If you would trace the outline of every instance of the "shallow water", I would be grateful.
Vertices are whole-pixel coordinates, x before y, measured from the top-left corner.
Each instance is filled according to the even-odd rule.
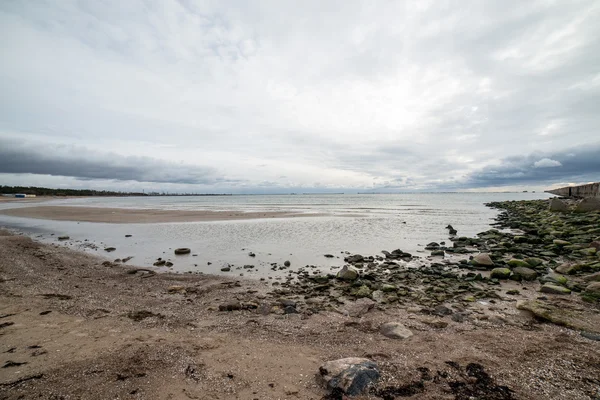
[[[275,195],[204,197],[91,198],[51,201],[43,204],[125,208],[263,211],[298,211],[308,213],[326,213],[329,215],[313,217],[209,222],[139,224],[116,224],[39,220],[0,215],[0,225],[25,232],[45,242],[52,242],[97,254],[111,260],[132,256],[131,265],[150,266],[159,256],[175,263],[171,271],[188,272],[221,273],[220,269],[226,262],[235,266],[228,275],[244,273],[245,277],[262,277],[273,274],[269,263],[281,263],[289,259],[293,269],[309,264],[319,266],[322,271],[343,265],[343,251],[373,256],[383,250],[399,249],[419,255],[427,255],[422,246],[432,241],[448,240],[447,224],[452,224],[460,236],[471,236],[488,229],[497,212],[484,206],[485,202],[547,198],[552,196],[544,193],[428,193],[424,194],[337,195]],[[189,247],[195,255],[174,256],[173,248]],[[0,208],[36,206],[40,203],[12,203],[0,204]],[[64,242],[57,242],[58,235],[69,235],[71,240]],[[256,265],[253,270],[235,268],[246,264]],[[107,254],[103,249],[108,246],[117,247],[116,251]],[[335,258],[324,258],[327,253],[335,255]],[[89,244],[98,245],[98,250],[91,249]],[[250,251],[256,254],[254,258],[247,255]]]

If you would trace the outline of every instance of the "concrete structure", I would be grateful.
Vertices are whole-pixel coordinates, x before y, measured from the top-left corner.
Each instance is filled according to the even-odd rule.
[[[580,197],[578,198],[595,197],[600,198],[600,182],[583,185],[566,187],[545,191],[548,193],[554,194],[559,196],[568,197]]]

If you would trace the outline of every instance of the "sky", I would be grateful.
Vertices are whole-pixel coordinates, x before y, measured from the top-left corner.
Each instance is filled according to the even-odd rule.
[[[55,187],[206,193],[370,192],[535,190],[600,180],[600,3],[596,0],[547,1],[478,0],[434,1],[201,1],[135,0],[27,1],[9,0],[0,2],[0,184]]]

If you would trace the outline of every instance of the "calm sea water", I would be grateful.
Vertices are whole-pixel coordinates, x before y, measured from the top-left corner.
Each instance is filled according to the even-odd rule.
[[[273,195],[206,197],[89,198],[52,201],[43,204],[78,206],[126,208],[136,209],[274,211],[296,211],[306,213],[324,213],[328,215],[289,219],[267,219],[209,222],[139,224],[117,224],[53,221],[11,217],[0,215],[0,226],[18,229],[43,241],[57,243],[58,235],[69,235],[72,241],[60,244],[114,259],[135,256],[129,264],[148,267],[159,257],[171,260],[174,264],[173,271],[188,272],[221,273],[220,269],[226,262],[235,266],[250,264],[257,266],[253,271],[232,269],[229,275],[242,273],[246,276],[264,277],[271,273],[270,264],[290,260],[293,269],[309,264],[319,266],[323,270],[343,265],[343,251],[373,256],[383,250],[401,249],[412,253],[427,255],[422,246],[432,241],[448,240],[446,226],[451,223],[461,236],[471,236],[488,229],[496,214],[495,210],[485,207],[484,203],[492,201],[537,199],[551,197],[544,193],[428,193],[420,194],[336,195]],[[189,247],[196,256],[175,256],[172,250],[177,247]],[[0,207],[33,206],[38,204],[21,204],[10,202]],[[118,249],[110,254],[102,250],[107,245]],[[90,243],[100,246],[97,251],[87,247]],[[327,253],[336,255],[330,259],[322,256]],[[249,251],[257,255],[253,258],[248,255]]]

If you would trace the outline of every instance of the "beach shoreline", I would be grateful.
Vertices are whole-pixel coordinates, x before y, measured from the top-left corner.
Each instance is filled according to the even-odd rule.
[[[67,221],[123,224],[132,223],[166,223],[189,222],[207,222],[261,219],[286,218],[316,217],[327,215],[322,213],[307,213],[271,211],[259,212],[192,210],[174,210],[138,209],[67,206],[31,206],[33,207],[12,208],[0,210],[0,214],[17,217],[52,220]]]
[[[542,322],[515,307],[517,301],[533,301],[540,297],[538,282],[502,281],[501,285],[488,280],[470,283],[475,299],[467,299],[463,287],[467,280],[435,272],[440,258],[423,259],[423,270],[406,270],[396,252],[378,262],[390,268],[395,281],[367,265],[371,256],[347,258],[350,265],[360,271],[362,284],[302,273],[300,282],[273,282],[199,274],[156,273],[153,268],[115,263],[60,246],[36,242],[28,237],[0,231],[0,364],[7,366],[0,371],[0,394],[8,399],[50,397],[174,399],[337,399],[316,378],[323,362],[344,357],[365,357],[377,363],[382,377],[368,393],[355,399],[382,399],[388,393],[410,393],[402,398],[463,400],[474,396],[484,399],[588,399],[597,394],[600,359],[600,343],[581,336],[579,330]],[[546,294],[545,305],[587,314],[577,322],[593,329],[598,323],[598,312],[575,295],[569,297]],[[413,333],[405,339],[393,339],[381,333],[380,327],[389,322],[399,322]],[[390,292],[378,282],[384,276],[398,294],[392,303]],[[366,298],[359,294],[367,284],[374,289]],[[469,375],[469,368],[486,372],[480,377]],[[492,239],[475,239],[479,244]]]

